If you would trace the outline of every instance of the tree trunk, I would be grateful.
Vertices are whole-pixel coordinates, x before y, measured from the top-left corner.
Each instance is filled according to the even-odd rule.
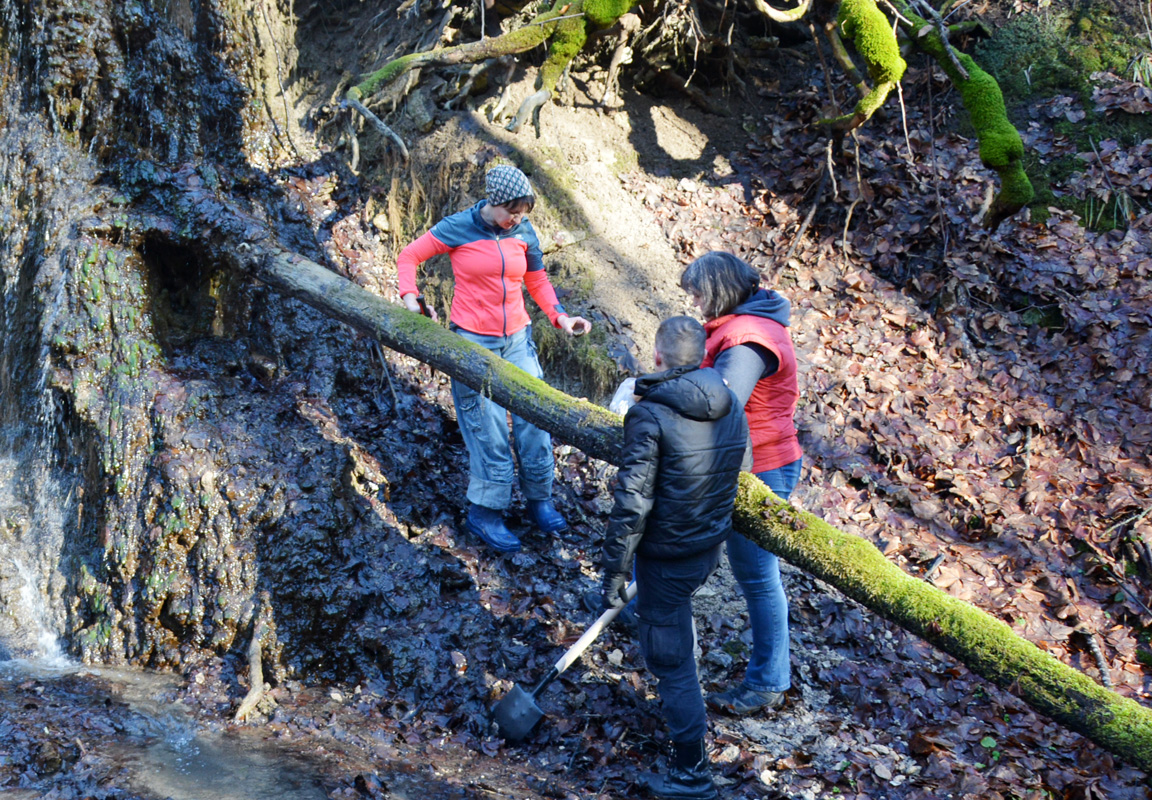
[[[1103,687],[1015,634],[1007,625],[979,609],[901,571],[867,541],[844,532],[775,498],[760,481],[745,473],[742,477],[733,523],[740,533],[961,661],[973,671],[1024,700],[1028,704],[1140,768],[1152,771],[1152,710]],[[177,208],[184,224],[167,229],[198,232],[188,246],[207,245],[213,257],[329,314],[397,350],[425,362],[493,398],[499,404],[597,458],[618,464],[622,440],[619,417],[601,408],[566,395],[426,319],[370,293],[320,265],[279,247],[259,221],[233,210],[209,192],[195,187],[163,197],[164,208]]]
[[[774,496],[758,479],[746,474],[742,477],[733,521],[738,532],[955,658],[979,675],[1026,701],[1029,705],[1145,771],[1152,765],[1152,710],[1106,688],[1015,634],[1008,625],[972,605],[902,571],[869,542],[837,530],[813,515],[798,511]]]

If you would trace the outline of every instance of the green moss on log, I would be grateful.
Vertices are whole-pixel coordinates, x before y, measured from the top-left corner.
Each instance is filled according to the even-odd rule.
[[[405,55],[391,61],[379,69],[362,77],[359,83],[347,91],[348,98],[361,101],[412,69],[423,65],[472,63],[495,57],[527,51],[547,41],[557,28],[558,9],[540,15],[526,25],[497,37],[461,45]]]
[[[895,88],[906,70],[906,63],[901,56],[894,31],[885,15],[878,8],[873,0],[844,0],[840,5],[838,23],[845,37],[852,40],[858,53],[866,62],[869,75],[874,84],[873,88],[859,100],[852,113],[823,122],[844,130],[856,128],[868,120],[883,105],[891,91]]]
[[[584,20],[577,18],[570,18],[560,22],[550,43],[548,56],[540,70],[537,82],[537,89],[546,89],[550,92],[554,90],[564,70],[575,56],[580,52],[587,40],[587,29]]]
[[[901,55],[892,25],[873,0],[842,0],[837,20],[846,38],[852,39],[857,50],[867,63],[870,76],[875,83],[895,83],[901,80],[907,66]]]
[[[582,7],[585,17],[591,29],[605,28],[614,24],[633,4],[631,0],[584,0]]]
[[[979,142],[979,151],[982,162],[997,173],[1001,181],[1001,189],[994,201],[985,220],[986,226],[994,228],[1004,219],[1014,214],[1030,202],[1034,194],[1033,188],[1023,168],[1024,145],[1021,136],[1009,120],[1002,92],[997,81],[966,54],[957,54],[954,62],[945,43],[934,28],[925,36],[912,36],[918,47],[931,56],[946,73],[961,94],[962,101],[969,114]],[[911,30],[918,31],[930,25],[927,21],[913,14],[906,4],[898,2],[899,11],[909,20]],[[957,69],[957,61],[964,71]]]
[[[1142,769],[1152,768],[1152,710],[1109,690],[1015,634],[1008,625],[977,608],[903,572],[869,542],[839,531],[811,514],[797,511],[779,499],[752,475],[742,474],[734,519],[735,527],[745,536],[793,564],[826,581],[860,603],[962,661],[976,673],[1025,699],[1034,707],[1072,729],[1081,732]]]
[[[960,92],[965,106],[969,113],[980,142],[979,149],[982,162],[990,168],[1000,170],[1023,157],[1024,147],[1021,136],[1008,119],[1001,90],[993,77],[979,67],[971,57],[965,54],[959,54],[958,59],[968,74],[967,81],[953,68],[949,73]]]

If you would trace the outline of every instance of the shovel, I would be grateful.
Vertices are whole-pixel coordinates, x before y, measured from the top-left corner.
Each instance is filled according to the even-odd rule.
[[[492,718],[497,724],[499,733],[506,741],[517,742],[525,738],[545,714],[536,704],[536,700],[546,687],[578,659],[583,652],[619,614],[624,606],[620,606],[605,610],[601,615],[554,665],[546,676],[528,693],[516,684],[492,711]],[[634,580],[625,588],[625,595],[630,602],[636,593]]]

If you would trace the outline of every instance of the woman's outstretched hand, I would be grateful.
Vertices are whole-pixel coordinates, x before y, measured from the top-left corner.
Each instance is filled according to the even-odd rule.
[[[557,322],[558,326],[570,336],[579,336],[585,334],[591,330],[591,322],[580,316],[572,317],[563,314],[558,317]]]
[[[438,321],[438,316],[435,310],[430,306],[423,303],[421,295],[409,293],[402,296],[402,300],[406,308],[411,312],[427,316],[434,321]]]

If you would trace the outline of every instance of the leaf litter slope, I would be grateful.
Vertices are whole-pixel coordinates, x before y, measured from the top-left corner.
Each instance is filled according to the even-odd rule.
[[[895,120],[860,132],[860,182],[852,159],[837,175],[838,203],[822,205],[808,234],[790,251],[812,199],[824,148],[805,128],[816,104],[800,93],[780,102],[741,151],[729,156],[735,172],[686,181],[639,170],[624,177],[684,262],[716,246],[780,269],[772,278],[794,303],[796,341],[805,366],[798,419],[809,459],[795,502],[878,545],[901,566],[1011,622],[1022,635],[1095,676],[1094,640],[1119,691],[1147,701],[1139,631],[1149,622],[1147,573],[1127,574],[1147,533],[1149,409],[1148,217],[1117,233],[1093,235],[1059,212],[1045,226],[1012,221],[991,237],[972,224],[988,178],[970,142],[955,134],[933,136],[921,98],[909,97],[907,140]],[[548,717],[528,743],[508,748],[484,724],[487,709],[513,684],[530,687],[590,620],[579,598],[593,583],[599,538],[610,499],[610,469],[560,447],[558,497],[575,527],[562,537],[545,537],[514,521],[525,534],[525,552],[498,559],[461,531],[464,454],[444,377],[404,357],[385,353],[374,419],[343,418],[344,435],[373,450],[385,492],[367,497],[381,542],[352,573],[387,591],[361,624],[365,680],[332,693],[287,681],[263,709],[265,730],[288,740],[318,740],[331,754],[332,797],[384,797],[403,763],[418,764],[430,797],[632,797],[638,779],[667,749],[654,691],[630,632],[613,629],[539,700]],[[785,576],[792,601],[794,689],[784,710],[763,720],[712,719],[712,755],[725,794],[735,797],[1144,797],[1143,777],[911,637],[793,570]],[[353,280],[387,294],[391,289],[371,256],[379,248],[358,192],[327,193],[332,175],[298,173],[285,188],[324,230],[329,257]],[[724,574],[700,598],[701,674],[709,690],[738,680],[748,641],[737,591]],[[1101,143],[1075,192],[1123,182],[1147,206],[1148,152]],[[236,703],[243,692],[230,665],[210,685],[230,687],[228,697],[205,696],[204,705]],[[1024,132],[1032,147],[1076,152],[1040,123]],[[685,304],[672,274],[652,289],[666,305]],[[551,114],[552,126],[580,116]],[[859,197],[846,230],[844,210]]]
[[[773,280],[794,302],[794,333],[804,366],[799,423],[809,459],[795,502],[874,542],[905,569],[1007,620],[1023,636],[1095,677],[1099,650],[1116,690],[1147,702],[1140,632],[1149,621],[1146,562],[1139,556],[1148,504],[1149,384],[1140,366],[1148,360],[1149,217],[1137,218],[1127,231],[1093,234],[1059,211],[1044,226],[1015,220],[991,237],[972,225],[987,179],[969,142],[953,134],[932,139],[923,116],[910,101],[907,141],[896,124],[861,133],[860,174],[837,175],[848,201],[821,207],[814,226],[783,264],[810,202],[824,151],[801,127],[801,105],[750,139],[731,176],[685,182],[635,171],[624,184],[643,199],[685,262],[711,247],[727,248],[762,265],[781,264]],[[549,716],[527,744],[507,747],[483,725],[486,709],[515,682],[529,688],[591,619],[580,610],[579,593],[593,586],[598,539],[608,505],[610,470],[561,447],[559,495],[575,529],[554,539],[525,530],[525,552],[497,560],[461,531],[464,454],[451,418],[445,379],[408,359],[388,357],[400,398],[388,421],[391,496],[378,510],[433,558],[389,565],[397,592],[362,637],[381,669],[328,723],[347,743],[368,749],[381,740],[399,757],[434,750],[442,772],[452,762],[461,791],[513,790],[516,796],[624,797],[667,747],[652,685],[629,631],[612,630],[539,701]],[[712,757],[728,794],[739,797],[1145,797],[1144,776],[1045,719],[949,659],[793,570],[787,576],[794,623],[794,689],[784,710],[765,720],[712,719]],[[737,681],[747,645],[740,600],[723,575],[700,604],[701,662],[706,689]],[[1147,150],[1105,147],[1091,163],[1102,177],[1117,157],[1146,175]],[[313,705],[274,712],[270,727],[287,732],[318,726]],[[860,196],[846,233],[843,208]],[[354,225],[333,246],[364,234]],[[1029,133],[1037,142],[1053,142],[1039,128]]]
[[[862,132],[860,184],[849,168],[840,190],[862,202],[845,232],[843,214],[829,214],[773,277],[794,304],[796,342],[805,362],[798,422],[811,463],[795,500],[834,524],[872,540],[905,569],[1007,620],[1022,635],[1095,677],[1100,651],[1116,690],[1147,702],[1145,626],[1149,623],[1146,509],[1152,487],[1146,454],[1151,431],[1149,380],[1141,372],[1150,348],[1147,274],[1152,267],[1148,215],[1133,219],[1129,229],[1095,235],[1057,211],[1045,226],[1016,221],[992,237],[973,227],[986,178],[968,142],[954,135],[931,142],[926,120],[910,100],[907,141],[895,130]],[[1072,796],[1123,794],[1102,764],[1075,779],[1080,767],[1035,762],[1044,745],[1043,723],[1020,707],[983,708],[992,691],[964,676],[959,683],[927,667],[914,646],[901,665],[898,653],[861,645],[861,633],[885,629],[871,620],[859,623],[814,614],[847,659],[812,676],[852,706],[858,721],[899,723],[896,739],[925,766],[913,783],[962,776],[952,792],[1007,796],[1045,788]],[[816,185],[820,153],[796,122],[779,123],[749,143],[742,166],[762,182],[758,192],[739,181],[666,190],[656,213],[687,259],[709,248],[724,248],[766,263],[781,263],[811,202],[803,193]],[[1080,157],[1091,167],[1080,183],[1123,185],[1147,208],[1149,164],[1146,145],[1125,150],[1110,142]],[[856,750],[857,761],[873,761],[870,779],[889,785],[864,796],[899,796],[892,767]],[[1034,144],[1074,152],[1071,143],[1036,124],[1027,132]],[[637,177],[636,192],[652,192],[651,184]]]
[[[710,247],[729,249],[762,265],[782,263],[774,279],[794,303],[796,340],[805,364],[799,421],[810,462],[795,502],[876,543],[897,563],[1014,624],[1018,632],[1076,667],[1098,676],[1094,641],[1118,690],[1145,701],[1147,684],[1138,633],[1149,621],[1147,579],[1138,550],[1147,532],[1149,411],[1147,282],[1150,260],[1147,216],[1124,231],[1093,235],[1059,211],[1043,226],[1014,220],[992,237],[972,225],[988,178],[968,141],[954,134],[933,138],[918,103],[909,101],[907,140],[896,123],[861,132],[860,183],[852,165],[837,177],[846,200],[822,207],[810,232],[783,263],[810,205],[823,150],[802,127],[806,107],[780,109],[732,160],[735,174],[694,182],[635,172],[624,181],[652,212],[685,262]],[[555,540],[528,533],[524,554],[495,560],[459,531],[464,455],[450,419],[446,381],[404,358],[390,358],[402,406],[390,421],[393,493],[385,509],[412,538],[443,553],[429,564],[393,567],[397,596],[387,613],[416,628],[427,648],[364,637],[381,657],[383,679],[358,695],[360,709],[405,747],[430,746],[476,753],[473,770],[490,755],[542,796],[629,796],[664,744],[653,688],[628,631],[612,631],[540,701],[549,718],[523,747],[505,748],[481,724],[486,708],[513,683],[530,686],[589,619],[579,610],[579,593],[589,586],[608,497],[607,470],[570,451],[561,460],[560,496],[575,530]],[[763,721],[713,720],[713,759],[732,796],[985,797],[1143,797],[1142,777],[914,639],[791,571],[795,689],[784,711]],[[701,604],[702,673],[709,689],[738,678],[747,636],[732,584],[721,582]],[[1101,145],[1082,181],[1126,181],[1146,200],[1147,149]],[[1039,124],[1025,133],[1035,146],[1076,150]],[[436,603],[420,599],[420,569],[431,569],[440,589]],[[859,196],[850,226],[844,231],[844,207]],[[413,670],[422,653],[441,669]],[[354,714],[341,717],[348,732],[360,726]],[[402,396],[407,385],[429,404]],[[1122,158],[1126,174],[1109,173]]]

